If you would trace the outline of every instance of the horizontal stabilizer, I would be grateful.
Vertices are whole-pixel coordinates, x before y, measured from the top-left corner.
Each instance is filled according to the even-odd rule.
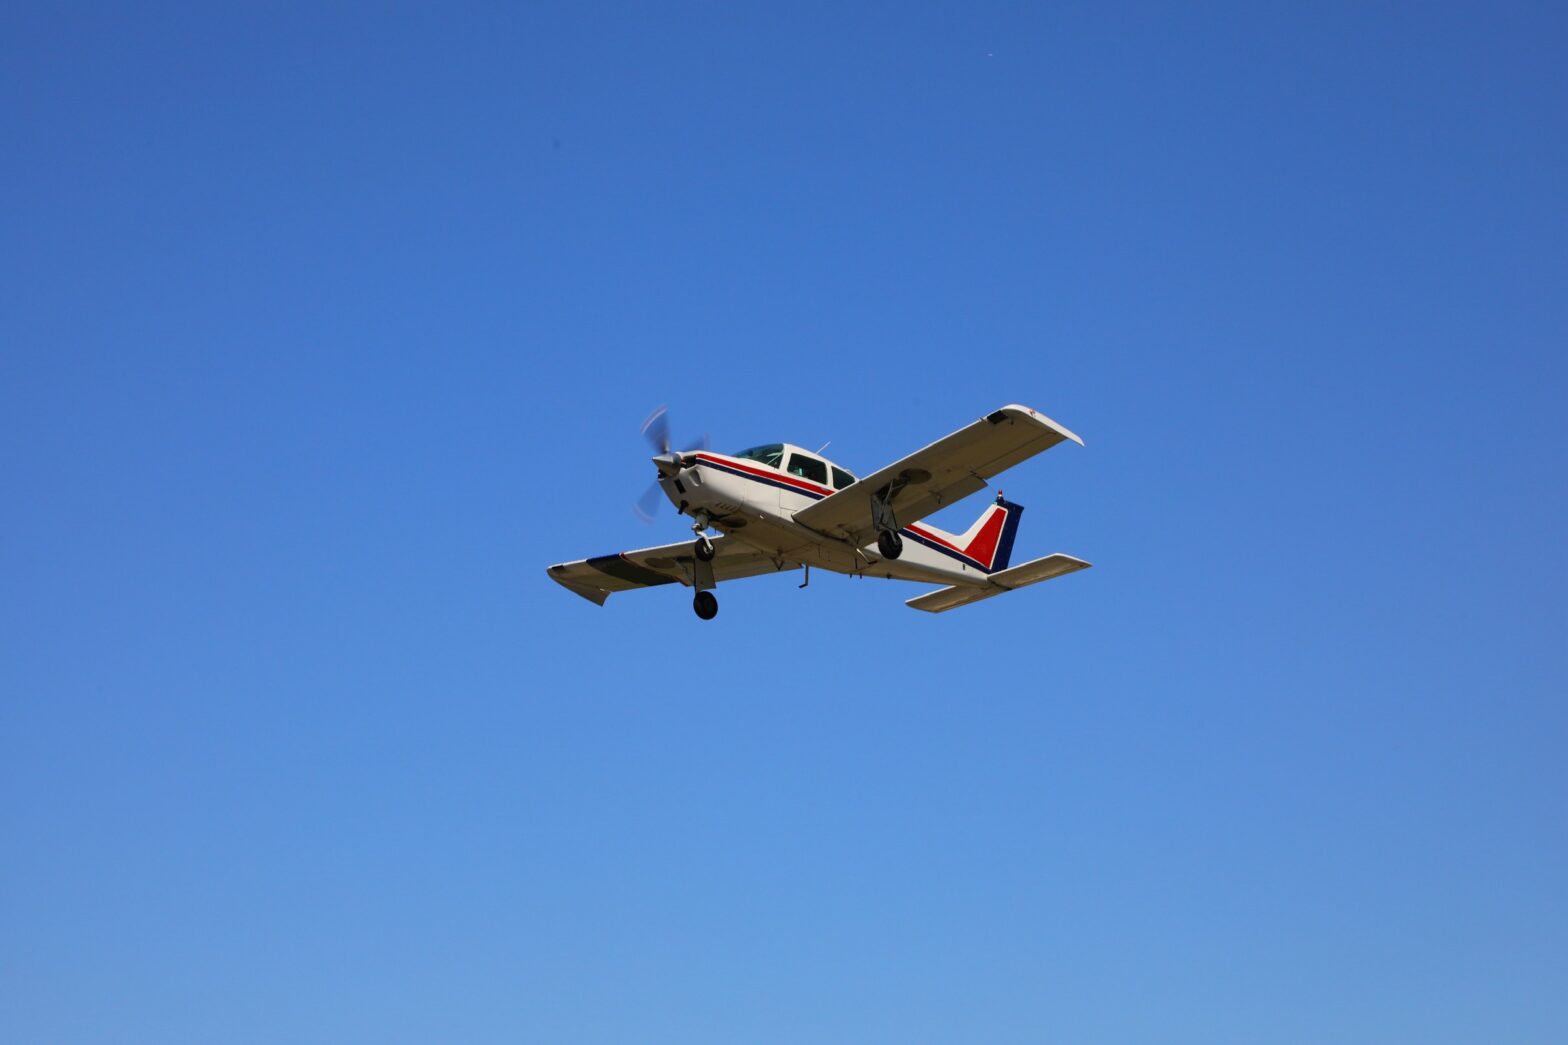
[[[991,575],[984,585],[956,585],[939,589],[906,601],[906,605],[924,611],[936,613],[966,605],[1012,590],[1088,568],[1091,564],[1075,557],[1057,553]]]

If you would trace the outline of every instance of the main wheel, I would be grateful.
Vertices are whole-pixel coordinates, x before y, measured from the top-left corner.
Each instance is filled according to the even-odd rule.
[[[710,562],[714,559],[716,552],[715,548],[711,540],[705,536],[701,536],[694,544],[694,554],[696,558],[704,562]]]
[[[889,560],[895,560],[899,558],[903,549],[903,543],[900,533],[885,531],[878,535],[877,545],[882,557]]]
[[[695,613],[703,620],[710,620],[714,618],[719,610],[716,598],[711,591],[701,591],[695,595],[693,605]]]

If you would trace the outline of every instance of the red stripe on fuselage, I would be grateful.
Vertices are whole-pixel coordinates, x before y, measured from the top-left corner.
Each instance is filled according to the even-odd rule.
[[[788,473],[775,469],[764,470],[733,459],[699,453],[695,455],[698,460],[742,471],[755,476],[787,484],[809,492],[830,496],[834,491],[830,488],[821,486]]]

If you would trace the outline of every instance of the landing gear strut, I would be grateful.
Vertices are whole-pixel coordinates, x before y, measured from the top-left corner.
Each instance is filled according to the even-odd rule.
[[[884,531],[878,534],[877,545],[883,559],[894,560],[899,558],[903,549],[903,542],[900,534],[895,531]]]
[[[694,553],[697,559],[702,562],[711,562],[715,555],[715,547],[711,539],[705,532],[712,523],[706,512],[699,511],[694,517],[692,529],[696,537],[694,548]]]
[[[711,620],[717,615],[718,607],[715,595],[710,591],[703,590],[697,593],[694,598],[693,607],[697,616],[704,620]]]

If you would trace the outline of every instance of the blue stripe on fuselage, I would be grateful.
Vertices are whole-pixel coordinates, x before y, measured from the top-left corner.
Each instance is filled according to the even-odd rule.
[[[824,499],[827,495],[804,489],[783,481],[760,476],[710,460],[704,460],[700,464],[719,469],[726,473],[819,500]]]
[[[989,572],[980,561],[946,546],[937,543],[914,532],[910,529],[904,528],[899,533],[923,545],[949,557],[957,559],[966,564],[971,564],[982,572]]]

